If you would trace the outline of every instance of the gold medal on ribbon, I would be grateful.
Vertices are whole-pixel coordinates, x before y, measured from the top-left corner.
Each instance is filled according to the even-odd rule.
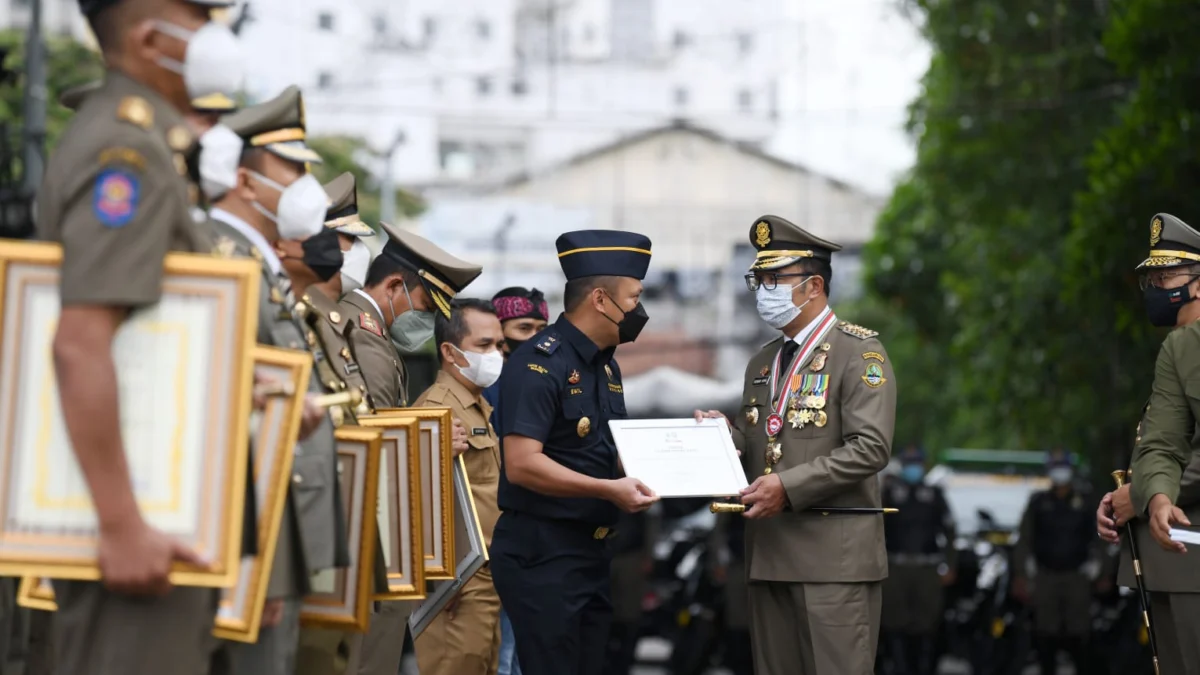
[[[802,428],[804,423],[801,420],[801,411],[796,410],[789,411],[787,420],[791,424],[793,429],[798,429]]]
[[[746,419],[748,423],[752,426],[757,425],[759,418],[759,412],[757,408],[750,408],[746,413]]]
[[[582,417],[577,424],[577,434],[582,438],[587,436],[590,431],[591,427],[590,419],[587,417]]]
[[[813,422],[815,418],[814,412],[808,409],[805,409],[799,412],[799,418],[801,425],[808,424]]]
[[[828,419],[827,413],[823,410],[819,410],[816,414],[814,423],[818,428],[826,426]]]
[[[817,410],[820,410],[824,408],[826,403],[824,396],[814,396],[812,405],[810,407]]]

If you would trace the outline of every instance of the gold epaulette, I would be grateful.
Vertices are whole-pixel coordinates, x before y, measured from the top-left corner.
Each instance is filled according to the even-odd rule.
[[[878,336],[878,332],[853,324],[843,321],[838,323],[838,328],[847,334],[863,340]]]
[[[154,109],[148,101],[138,96],[127,96],[122,99],[118,107],[117,116],[118,120],[128,122],[143,129],[148,130],[154,125]]]

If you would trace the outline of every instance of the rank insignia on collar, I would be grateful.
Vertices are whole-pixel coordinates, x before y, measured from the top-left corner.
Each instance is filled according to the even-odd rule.
[[[384,336],[377,322],[368,314],[364,312],[360,314],[360,327],[373,333],[380,337]]]
[[[770,371],[770,367],[765,365],[760,371],[760,376],[762,377],[766,377],[769,375]]]
[[[580,374],[578,370],[573,370],[570,374],[568,378],[568,383],[573,385],[579,383],[581,379]]]
[[[613,378],[613,372],[610,366],[606,364],[604,368],[608,379],[612,380]]]

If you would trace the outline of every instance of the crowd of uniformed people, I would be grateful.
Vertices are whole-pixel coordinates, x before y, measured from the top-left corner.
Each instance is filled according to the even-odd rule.
[[[637,232],[569,231],[555,240],[566,283],[557,319],[537,289],[509,288],[486,300],[463,297],[483,269],[392,223],[364,224],[352,174],[322,185],[309,170],[323,159],[307,144],[303,97],[296,86],[261,104],[237,107],[243,64],[232,32],[211,16],[229,0],[79,0],[108,67],[104,80],[68,93],[61,102],[77,111],[49,162],[36,207],[39,237],[61,245],[61,316],[52,346],[64,420],[100,524],[100,581],[53,581],[58,611],[35,617],[23,660],[29,674],[397,675],[412,602],[375,601],[365,634],[302,626],[299,607],[316,573],[349,565],[343,510],[334,479],[334,429],[365,411],[428,405],[453,410],[453,451],[464,460],[490,558],[414,643],[421,674],[599,675],[629,672],[647,619],[643,600],[654,578],[646,513],[660,497],[621,467],[608,422],[627,417],[617,346],[636,340],[650,318],[640,301],[652,243]],[[740,675],[863,675],[880,667],[892,673],[933,673],[943,648],[946,588],[959,585],[955,521],[943,491],[925,480],[926,457],[915,447],[899,452],[900,475],[888,477],[898,382],[877,333],[839,319],[829,303],[832,255],[841,248],[776,215],[746,216],[756,257],[744,280],[761,319],[779,333],[747,363],[742,400],[733,411],[696,411],[695,417],[726,419],[751,484],[735,499],[742,513],[721,516],[706,573],[723,591],[723,620],[708,641],[722,642],[725,665]],[[251,258],[262,265],[257,342],[310,352],[314,367],[258,640],[248,644],[216,640],[211,633],[218,591],[169,584],[172,562],[202,563],[193,552],[146,523],[133,496],[122,446],[112,348],[114,335],[133,310],[156,303],[162,292],[163,259],[171,251]],[[1140,543],[1138,595],[1151,605],[1157,657],[1168,674],[1200,672],[1196,575],[1169,528],[1188,524],[1191,450],[1200,403],[1190,395],[1197,338],[1200,233],[1165,213],[1153,220],[1150,257],[1140,269],[1155,325],[1181,326],[1166,341],[1134,452],[1132,484],[1097,501],[1078,491],[1065,454],[1051,456],[1051,488],[1030,499],[1011,556],[1011,595],[1033,607],[1034,647],[1043,673],[1054,672],[1060,651],[1089,673],[1089,606],[1096,577],[1083,569],[1130,522]],[[405,358],[433,340],[438,370],[429,388],[413,392]],[[364,405],[321,407],[318,396],[355,391]],[[5,581],[4,617],[14,617],[10,584]]]

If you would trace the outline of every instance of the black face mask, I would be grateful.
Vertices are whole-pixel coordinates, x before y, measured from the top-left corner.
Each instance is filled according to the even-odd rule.
[[[1164,289],[1149,285],[1144,292],[1144,299],[1148,318],[1152,325],[1159,327],[1176,327],[1179,310],[1186,304],[1194,300],[1189,291],[1190,283],[1174,288]]]
[[[527,340],[518,340],[506,337],[505,339],[505,343],[507,347],[507,351],[505,354],[505,358],[515,352],[519,347],[527,342]]]
[[[640,301],[633,309],[623,313],[623,318],[619,321],[614,321],[605,314],[607,318],[618,326],[619,343],[624,344],[635,341],[650,318]],[[620,310],[619,306],[613,301],[614,306]]]
[[[307,239],[302,243],[303,255],[303,261],[317,276],[323,282],[328,281],[340,272],[343,262],[343,257],[337,232],[331,228],[325,228],[322,232]]]

